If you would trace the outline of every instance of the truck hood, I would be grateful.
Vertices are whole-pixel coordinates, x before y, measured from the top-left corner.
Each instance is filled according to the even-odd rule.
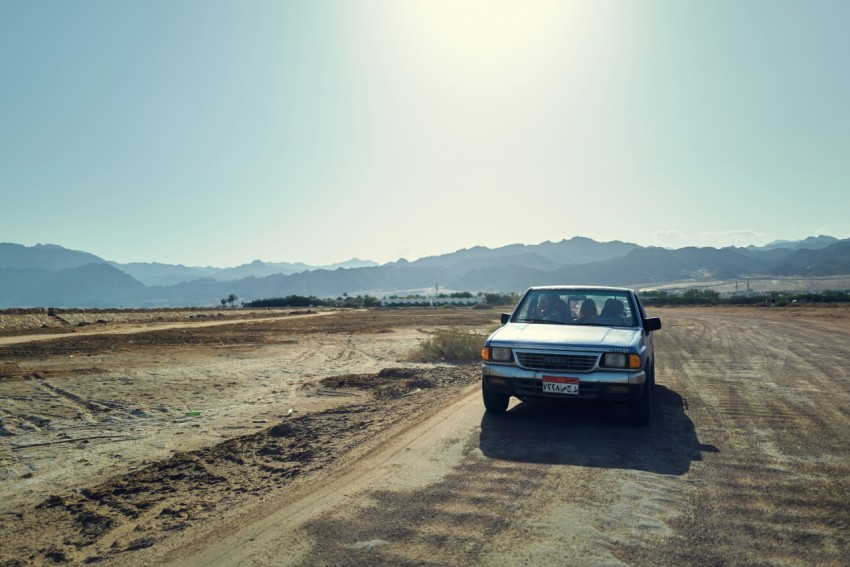
[[[641,336],[641,329],[630,329],[583,325],[532,324],[527,323],[508,323],[493,333],[490,338],[491,343],[508,346],[514,345],[530,348],[599,349],[621,348],[625,349],[638,346]]]

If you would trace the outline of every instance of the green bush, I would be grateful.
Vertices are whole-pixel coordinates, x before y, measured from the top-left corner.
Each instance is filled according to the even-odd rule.
[[[410,357],[411,361],[465,363],[479,361],[481,350],[487,337],[482,334],[457,328],[450,328],[435,331],[430,338],[422,341]]]
[[[485,293],[483,294],[485,301],[488,305],[497,306],[515,305],[519,300],[520,296],[516,293],[511,292],[511,293],[502,294],[498,293]]]

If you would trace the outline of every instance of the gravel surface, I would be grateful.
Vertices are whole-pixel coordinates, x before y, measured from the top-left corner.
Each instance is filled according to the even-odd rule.
[[[470,310],[387,310],[293,316],[202,327],[196,324],[127,334],[103,333],[0,345],[0,421],[0,564],[97,563],[111,565],[236,565],[267,564],[290,565],[845,565],[850,549],[850,313],[846,307],[812,308],[684,308],[652,310],[665,324],[657,336],[658,364],[653,426],[641,429],[626,425],[624,408],[514,402],[505,416],[487,416],[480,401],[478,365],[410,363],[411,350],[434,329],[460,325],[483,333],[498,321],[498,312]]]

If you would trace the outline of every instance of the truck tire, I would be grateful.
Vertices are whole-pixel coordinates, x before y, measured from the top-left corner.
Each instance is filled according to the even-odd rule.
[[[487,388],[485,383],[482,379],[482,395],[485,408],[487,412],[494,413],[504,413],[508,408],[510,395],[496,392],[490,392]]]
[[[649,426],[651,422],[652,394],[653,390],[653,384],[649,381],[645,381],[641,396],[637,401],[628,403],[628,422],[633,425],[640,426]]]

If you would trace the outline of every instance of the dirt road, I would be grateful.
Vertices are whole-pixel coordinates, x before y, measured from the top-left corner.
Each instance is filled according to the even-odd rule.
[[[665,323],[658,335],[657,397],[653,425],[646,430],[625,425],[623,407],[567,407],[516,402],[506,416],[485,416],[478,394],[478,367],[406,363],[406,354],[430,328],[467,323],[483,331],[499,316],[493,312],[367,312],[308,320],[82,339],[76,346],[49,341],[0,349],[2,395],[16,403],[4,409],[0,456],[8,473],[0,485],[0,563],[41,564],[55,562],[118,564],[235,565],[724,565],[845,565],[850,552],[850,316],[846,308],[756,309],[654,309]],[[75,403],[90,433],[112,427],[138,440],[100,438],[35,446],[81,434],[58,406]],[[123,403],[110,423],[105,388],[119,388],[124,371]],[[190,415],[189,397],[201,397],[207,405],[199,416]],[[110,456],[118,451],[130,456],[127,463]],[[85,352],[83,365],[67,357]],[[145,433],[145,418],[156,431]]]

